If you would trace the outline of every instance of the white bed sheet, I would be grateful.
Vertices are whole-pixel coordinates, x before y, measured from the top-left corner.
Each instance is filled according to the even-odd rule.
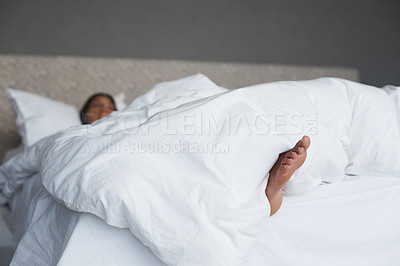
[[[387,178],[383,177],[362,176],[354,177],[348,176],[342,183],[323,185],[306,195],[295,196],[285,195],[283,205],[279,212],[268,220],[249,257],[247,266],[268,265],[379,265],[400,265],[400,177]],[[73,212],[54,200],[41,189],[35,196],[36,205],[30,213],[31,222],[17,248],[11,265],[156,265],[165,265],[146,247],[126,229],[120,229],[108,225],[102,220],[91,214]]]

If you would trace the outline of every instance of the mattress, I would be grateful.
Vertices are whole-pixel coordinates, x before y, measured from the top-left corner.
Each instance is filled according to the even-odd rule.
[[[396,204],[389,204],[400,201],[400,179],[396,177],[347,176],[343,182],[334,184],[323,184],[308,194],[300,195],[285,195],[283,204],[277,215],[272,216],[265,224],[261,234],[253,247],[246,265],[398,265],[400,261],[400,213]],[[112,227],[99,218],[91,214],[74,212],[56,201],[40,188],[32,197],[35,204],[31,208],[27,218],[30,222],[17,248],[11,265],[22,265],[28,262],[33,265],[165,265],[145,246],[126,229]],[[23,197],[23,191],[33,191],[26,189],[20,191],[17,197]],[[22,213],[27,210],[13,210]]]

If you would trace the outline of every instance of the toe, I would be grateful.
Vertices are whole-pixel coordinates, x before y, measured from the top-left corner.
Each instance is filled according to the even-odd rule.
[[[294,148],[296,149],[300,147],[302,147],[307,150],[310,145],[310,138],[307,136],[303,136],[301,140],[297,142]]]
[[[297,153],[293,151],[289,151],[286,155],[286,159],[287,158],[295,159],[297,155]]]
[[[304,148],[304,149],[308,149],[311,143],[310,138],[307,136],[303,136],[303,137],[300,143],[300,146]]]
[[[289,153],[289,157],[287,158],[296,159],[297,155],[298,154],[294,151],[290,151]]]
[[[282,164],[285,165],[290,165],[293,160],[293,159],[288,158],[284,158],[282,161]]]

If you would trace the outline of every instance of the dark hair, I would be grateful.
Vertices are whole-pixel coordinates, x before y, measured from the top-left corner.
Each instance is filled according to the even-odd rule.
[[[80,112],[80,117],[82,124],[89,124],[86,119],[86,114],[90,104],[96,97],[103,96],[109,98],[112,103],[113,103],[114,107],[114,111],[117,111],[117,108],[113,97],[110,95],[106,93],[97,93],[92,95],[87,99]]]

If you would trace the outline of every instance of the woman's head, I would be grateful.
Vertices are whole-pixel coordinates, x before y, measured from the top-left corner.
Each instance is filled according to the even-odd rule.
[[[99,119],[103,118],[107,116],[112,112],[117,110],[116,107],[115,102],[112,96],[108,94],[104,93],[96,93],[88,98],[88,99],[81,110],[80,113],[82,124],[90,124]]]

